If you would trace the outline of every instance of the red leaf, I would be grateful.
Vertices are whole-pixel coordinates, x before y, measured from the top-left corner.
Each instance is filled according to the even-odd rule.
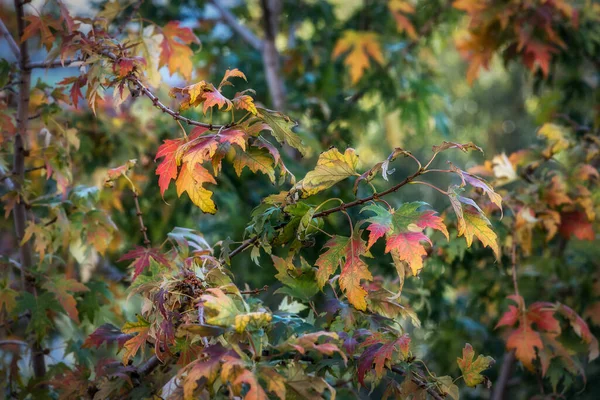
[[[395,251],[399,259],[408,263],[415,276],[423,267],[423,259],[427,254],[427,252],[421,243],[424,241],[432,244],[429,238],[421,232],[403,232],[405,233],[394,234],[388,237],[386,244],[385,253]]]
[[[184,139],[166,139],[158,149],[155,160],[164,157],[163,161],[158,166],[156,170],[156,175],[159,175],[159,186],[162,197],[169,186],[172,179],[176,179],[178,166],[177,164],[176,155],[178,148],[184,143]]]
[[[539,350],[544,348],[540,335],[529,326],[525,325],[520,327],[512,332],[509,337],[506,345],[509,350],[514,349],[516,357],[520,360],[527,369],[533,370],[533,361],[536,357],[535,347]]]
[[[573,211],[569,212],[565,212],[561,213],[561,223],[559,227],[559,231],[562,236],[568,239],[573,236],[580,240],[594,241],[595,237],[593,226],[587,218],[586,213],[579,211]]]
[[[118,260],[119,262],[127,260],[134,260],[132,264],[134,267],[134,272],[133,276],[132,281],[136,279],[138,275],[142,273],[150,264],[150,258],[154,259],[157,262],[165,266],[169,266],[169,260],[165,256],[159,249],[153,248],[149,248],[138,246],[136,248],[130,251],[124,255]]]
[[[133,337],[132,335],[121,332],[121,330],[111,324],[106,323],[100,326],[91,334],[88,337],[85,341],[82,346],[84,348],[89,348],[94,347],[98,348],[104,343],[109,344],[114,343],[118,343],[119,352],[123,346],[127,341]]]

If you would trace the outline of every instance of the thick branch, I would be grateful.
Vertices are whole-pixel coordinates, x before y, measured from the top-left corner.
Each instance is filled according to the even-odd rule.
[[[515,360],[515,355],[513,350],[505,354],[499,376],[497,380],[494,384],[494,390],[492,395],[491,400],[502,400],[506,397],[505,393],[513,368]]]
[[[25,174],[25,157],[24,138],[27,134],[28,126],[28,116],[31,74],[27,67],[29,60],[27,41],[23,41],[20,45],[19,57],[18,61],[21,74],[19,84],[19,90],[16,121],[17,129],[14,139],[13,172],[13,180],[14,190],[20,193]],[[32,280],[26,276],[33,265],[33,255],[30,241],[21,244],[27,220],[27,212],[24,199],[21,198],[15,207],[13,211],[16,239],[19,246],[19,252],[22,272],[21,281],[23,290],[36,295],[36,289]],[[46,373],[46,368],[44,356],[40,343],[34,338],[31,348],[32,363],[35,377],[42,380]],[[18,32],[18,38],[22,37],[25,27],[23,4],[20,0],[14,1],[17,16]]]
[[[261,4],[263,11],[263,25],[265,36],[263,44],[262,52],[264,68],[267,82],[273,106],[276,110],[281,111],[285,109],[285,88],[283,80],[280,73],[280,68],[279,53],[276,48],[275,41],[277,35],[278,21],[282,5],[280,0],[261,0]]]
[[[19,47],[10,33],[8,29],[2,20],[0,18],[0,32],[5,39],[7,41],[12,53],[14,54],[17,60],[20,60],[21,56],[20,52]]]
[[[221,16],[223,21],[234,31],[247,43],[255,49],[262,52],[263,47],[263,43],[261,39],[256,36],[253,32],[246,27],[239,23],[239,22],[235,15],[230,12],[227,8],[223,6],[219,0],[209,0],[212,6],[214,6],[219,12]]]

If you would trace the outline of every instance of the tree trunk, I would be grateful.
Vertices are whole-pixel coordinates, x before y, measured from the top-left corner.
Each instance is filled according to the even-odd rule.
[[[28,66],[29,58],[27,42],[23,41],[20,45],[19,65],[20,75],[16,121],[17,125],[17,131],[14,140],[13,176],[14,190],[20,192],[24,180],[26,151],[25,146],[25,139],[28,127],[28,116],[31,75],[31,71]],[[35,285],[29,277],[29,271],[33,265],[33,255],[30,241],[20,244],[25,232],[27,217],[27,209],[22,196],[13,211],[16,238],[18,242],[21,267],[21,281],[23,290],[36,295]],[[33,339],[31,347],[31,357],[34,374],[36,378],[41,379],[46,375],[46,366],[42,348],[37,339]],[[18,30],[18,39],[22,38],[25,27],[23,2],[19,0],[14,1],[17,16]]]

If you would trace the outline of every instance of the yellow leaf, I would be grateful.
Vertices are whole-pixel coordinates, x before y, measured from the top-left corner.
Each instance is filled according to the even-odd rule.
[[[262,149],[251,148],[245,152],[237,148],[236,149],[236,156],[234,160],[234,169],[239,177],[246,166],[254,173],[260,171],[267,175],[272,182],[275,182],[274,165],[274,161],[269,152]]]
[[[237,316],[243,312],[232,298],[228,296],[220,289],[217,288],[207,289],[208,293],[203,295],[202,298],[204,307],[207,312],[206,323],[226,327],[230,327],[234,325]]]
[[[272,319],[272,314],[265,312],[250,312],[252,313],[240,314],[235,317],[234,323],[234,327],[236,331],[240,333],[244,332],[249,324],[251,324],[256,327],[261,327],[269,323]]]
[[[477,213],[466,210],[463,213],[465,223],[463,233],[468,247],[471,246],[474,236],[480,240],[484,246],[489,247],[494,251],[496,258],[500,258],[500,253],[497,241],[497,236],[490,227],[490,224],[488,220]],[[461,236],[460,232],[458,236]]]
[[[371,32],[359,32],[351,30],[344,31],[343,37],[338,40],[333,51],[332,57],[336,58],[344,53],[348,52],[344,60],[344,64],[350,68],[350,75],[353,83],[358,82],[370,64],[369,58],[371,58],[380,64],[384,63],[383,55],[378,40],[378,35]]]
[[[216,184],[214,177],[203,167],[199,164],[195,164],[192,173],[190,170],[189,163],[184,163],[182,167],[176,182],[176,187],[179,198],[183,192],[187,192],[192,202],[200,208],[204,212],[214,214],[216,211],[216,206],[213,200],[211,199],[213,192],[201,186],[205,183],[209,183]]]
[[[544,156],[549,157],[565,149],[569,148],[570,144],[569,140],[565,136],[565,128],[561,126],[554,124],[550,123],[546,123],[538,130],[538,135],[542,136],[546,138],[549,145],[543,152]]]
[[[348,148],[343,155],[335,147],[320,155],[315,169],[306,174],[305,178],[298,182],[292,191],[301,191],[302,197],[308,197],[318,193],[351,176],[359,175],[356,170],[358,159],[354,149]]]
[[[401,32],[406,31],[410,38],[414,40],[418,39],[418,37],[414,27],[411,21],[403,14],[414,14],[414,8],[409,2],[401,0],[389,0],[388,7],[396,20],[398,31]]]

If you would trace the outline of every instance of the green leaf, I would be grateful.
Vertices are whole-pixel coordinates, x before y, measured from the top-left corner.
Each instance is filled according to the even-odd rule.
[[[53,324],[52,320],[48,317],[48,311],[58,310],[63,309],[52,293],[46,292],[37,296],[37,297],[30,293],[23,293],[17,301],[17,305],[16,309],[17,313],[30,312],[31,316],[27,328],[27,332],[34,332],[38,341],[41,341],[46,335],[49,329]]]
[[[299,151],[302,155],[306,155],[307,149],[299,136],[291,130],[298,124],[283,114],[262,108],[258,108],[261,117],[269,126],[273,135],[280,144],[286,143]]]
[[[478,355],[477,359],[473,361],[475,353],[471,345],[468,342],[462,350],[463,358],[457,358],[457,363],[463,374],[463,378],[467,386],[474,387],[484,381],[488,383],[488,387],[492,385],[489,379],[482,375],[481,372],[487,369],[496,362],[493,358],[488,356]]]

